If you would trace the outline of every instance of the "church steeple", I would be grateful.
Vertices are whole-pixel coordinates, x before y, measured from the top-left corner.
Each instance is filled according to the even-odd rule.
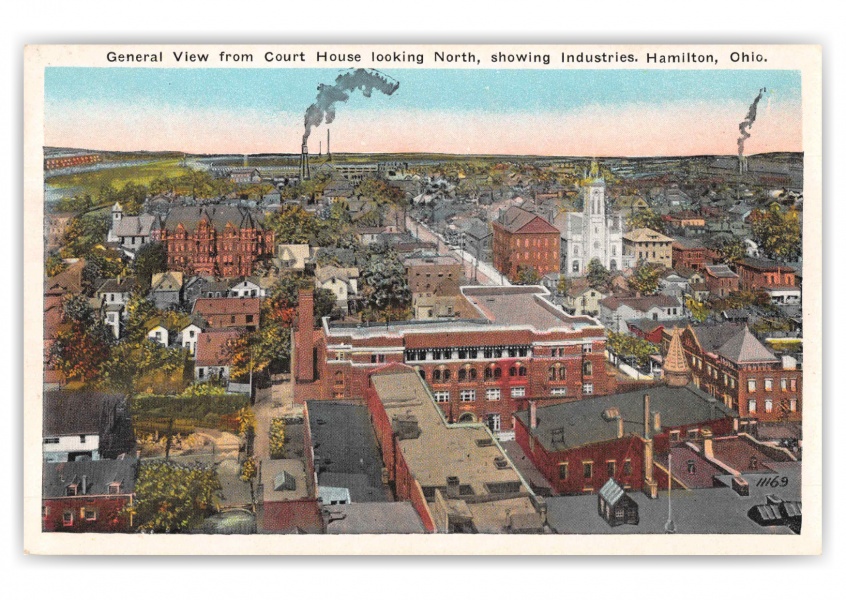
[[[685,357],[681,341],[681,330],[674,326],[667,354],[664,359],[663,371],[666,384],[670,387],[682,387],[687,385],[691,380],[691,375]]]

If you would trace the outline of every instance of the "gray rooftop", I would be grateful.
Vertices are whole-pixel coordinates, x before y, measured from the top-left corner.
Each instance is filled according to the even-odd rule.
[[[73,484],[79,485],[78,492],[82,496],[82,479],[85,475],[87,491],[84,495],[109,495],[109,483],[120,483],[120,494],[129,494],[134,492],[136,472],[138,461],[134,458],[129,458],[80,461],[53,463],[43,463],[42,492],[44,498],[53,498],[66,496],[66,487]]]

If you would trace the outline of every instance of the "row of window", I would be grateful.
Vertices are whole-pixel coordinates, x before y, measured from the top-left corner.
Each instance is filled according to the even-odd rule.
[[[505,347],[465,348],[450,349],[452,348],[406,350],[405,356],[406,362],[420,361],[466,359],[479,359],[483,358],[487,359],[508,357],[512,358],[529,357],[529,346],[507,346]]]
[[[582,478],[588,480],[594,478],[594,461],[587,460],[582,462]],[[559,464],[559,470],[558,477],[560,481],[566,481],[569,477],[569,462],[563,462]],[[606,460],[606,474],[609,478],[617,475],[617,460]],[[631,459],[625,459],[623,465],[622,474],[629,477],[632,473],[632,466]]]
[[[748,411],[751,415],[757,412],[757,399],[751,398],[748,403]],[[764,409],[765,413],[773,413],[773,399],[765,399],[764,404]],[[785,407],[789,409],[790,412],[796,412],[797,408],[797,399],[792,398]]]
[[[80,519],[92,522],[97,520],[98,516],[97,510],[93,508],[82,508],[80,511]],[[74,525],[75,519],[75,511],[69,509],[63,511],[62,524],[66,527],[70,527]],[[45,518],[49,516],[50,512],[49,506],[42,506],[42,517]]]
[[[788,391],[788,385],[790,391],[797,391],[797,379],[793,378],[789,380],[786,378],[781,378],[780,383],[780,387],[781,391]],[[748,392],[755,392],[757,389],[757,379],[748,379],[747,382]],[[773,391],[773,378],[765,378],[763,381],[765,391]]]
[[[44,444],[58,444],[60,441],[59,437],[48,437],[44,439]],[[83,434],[84,435],[79,435],[79,443],[86,443],[87,436]]]
[[[441,366],[432,371],[431,379],[433,383],[444,383],[450,381],[452,377],[452,371],[445,366]],[[464,367],[458,371],[458,382],[475,381],[478,377],[478,373],[476,369],[472,367]],[[490,381],[497,380],[502,377],[502,369],[499,367],[492,367],[490,366],[484,369],[484,381]],[[527,377],[527,367],[520,365],[516,365],[509,368],[508,372],[510,377]],[[418,370],[421,376],[425,381],[426,375],[424,370]]]
[[[485,398],[489,401],[499,401],[502,397],[502,390],[498,388],[493,388],[485,390]],[[476,390],[461,390],[459,396],[460,402],[476,402]],[[439,403],[444,403],[449,402],[451,397],[449,391],[436,391],[434,394],[435,401]],[[526,387],[514,387],[510,389],[512,398],[525,397]]]

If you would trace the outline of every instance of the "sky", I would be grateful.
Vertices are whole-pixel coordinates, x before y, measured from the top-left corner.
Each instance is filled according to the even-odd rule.
[[[370,99],[354,90],[346,103],[336,103],[336,118],[330,126],[332,152],[436,152],[463,154],[523,154],[557,156],[656,156],[737,153],[738,128],[760,88],[767,87],[745,145],[746,154],[776,151],[802,151],[801,84],[799,71],[725,70],[605,70],[381,69],[400,84],[390,97],[374,91]],[[173,150],[194,153],[299,153],[305,110],[315,101],[318,84],[331,84],[343,69],[179,69],[50,67],[45,73],[45,145],[105,150]],[[326,144],[326,124],[314,129],[308,145],[313,154]]]

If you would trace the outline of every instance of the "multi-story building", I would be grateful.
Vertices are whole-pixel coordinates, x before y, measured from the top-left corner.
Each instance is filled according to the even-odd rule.
[[[796,284],[796,268],[765,259],[746,257],[735,263],[740,279],[740,288],[746,290],[753,290],[760,289],[766,291],[775,304],[801,304],[801,290]]]
[[[560,232],[546,220],[519,207],[512,206],[502,214],[498,220],[492,223],[493,233],[493,257],[494,267],[511,280],[515,280],[521,270],[533,270],[539,278],[549,273],[558,272],[560,268]]]
[[[629,322],[642,319],[660,320],[664,321],[679,320],[685,318],[684,304],[677,297],[661,294],[649,296],[623,298],[612,296],[604,298],[599,302],[600,314],[600,320],[606,328],[617,333],[627,332]]]
[[[753,336],[745,324],[724,323],[717,325],[688,326],[681,332],[681,339],[687,363],[691,368],[693,382],[701,388],[721,401],[725,406],[738,412],[742,426],[751,425],[758,421],[800,421],[802,417],[802,370],[795,360],[787,355],[780,360]],[[666,349],[669,345],[671,332],[665,329],[663,343]]]
[[[603,178],[593,177],[583,190],[583,208],[581,213],[567,213],[565,226],[561,233],[565,245],[564,249],[565,257],[563,273],[570,277],[578,277],[585,273],[590,262],[594,259],[599,260],[605,268],[614,271],[623,268],[622,216],[618,214],[606,216],[606,185]]]
[[[682,268],[699,270],[708,262],[709,254],[707,247],[700,240],[691,238],[680,237],[676,237],[671,245],[672,253],[672,269]]]
[[[446,293],[457,293],[462,278],[462,263],[453,256],[428,256],[417,258],[408,258],[403,263],[409,288],[412,293],[423,292],[431,292],[439,287],[443,289],[442,283],[447,282],[454,290],[444,289]]]
[[[721,264],[708,264],[703,266],[703,272],[705,276],[705,282],[708,287],[710,295],[713,297],[723,298],[734,292],[738,291],[739,287],[739,276],[730,269],[727,265]]]
[[[672,247],[673,239],[649,228],[639,228],[623,235],[623,251],[626,255],[634,257],[636,263],[644,262],[661,265],[666,268],[671,268],[673,254]]]
[[[192,314],[200,316],[206,320],[212,329],[235,328],[244,328],[248,331],[254,331],[259,327],[261,299],[257,298],[198,298],[194,303]]]
[[[152,230],[153,239],[162,242],[166,248],[168,270],[192,274],[201,274],[228,277],[250,276],[257,261],[272,258],[274,246],[274,232],[263,227],[263,214],[231,206],[212,206],[208,207],[181,207],[172,209],[163,222],[157,221]]]
[[[461,287],[463,302],[475,312],[447,321],[417,321],[370,324],[346,324],[324,320],[322,330],[313,330],[312,313],[313,300],[309,293],[301,293],[297,330],[294,337],[293,370],[297,378],[296,397],[306,399],[361,398],[365,396],[368,372],[392,362],[414,366],[432,390],[437,403],[449,422],[483,421],[505,438],[512,429],[512,413],[526,407],[529,398],[545,403],[575,400],[608,392],[616,386],[615,379],[606,373],[605,331],[597,321],[589,317],[572,317],[553,304],[549,292],[540,286],[489,287]]]

